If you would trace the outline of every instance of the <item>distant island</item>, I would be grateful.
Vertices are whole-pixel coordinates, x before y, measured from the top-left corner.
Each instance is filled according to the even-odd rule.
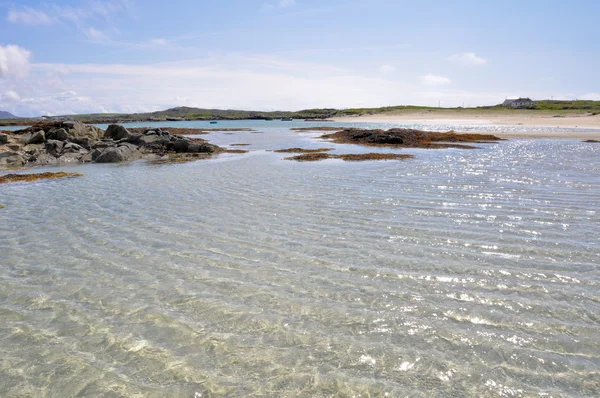
[[[535,114],[554,115],[558,116],[565,115],[581,114],[600,115],[600,101],[574,100],[576,101],[548,100],[533,101],[528,98],[519,98],[515,100],[508,99],[497,105],[491,106],[446,108],[406,105],[369,108],[351,108],[345,109],[323,108],[308,109],[297,111],[264,111],[207,109],[182,106],[156,112],[127,114],[115,113],[84,114],[51,116],[43,116],[36,118],[17,118],[6,112],[0,112],[0,125],[9,125],[30,124],[30,121],[38,121],[42,119],[60,121],[71,120],[95,124],[102,124],[150,121],[181,121],[256,120],[293,119],[322,121],[330,118],[353,117],[372,115],[410,114],[416,112],[428,112],[434,114],[438,114],[442,117],[449,112],[458,112],[466,114],[493,115],[503,113],[531,115]]]

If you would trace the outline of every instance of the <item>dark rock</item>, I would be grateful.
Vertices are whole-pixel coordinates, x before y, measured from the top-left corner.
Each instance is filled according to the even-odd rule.
[[[64,154],[68,153],[72,153],[83,154],[88,152],[86,149],[79,145],[71,142],[69,142],[64,145],[62,152]]]
[[[158,135],[154,134],[155,135],[144,135],[140,137],[140,141],[144,144],[161,143],[165,143],[170,141],[168,137]]]
[[[58,164],[58,159],[55,157],[47,153],[42,153],[42,154],[37,155],[35,160],[29,160],[31,161],[41,165],[51,165]]]
[[[141,153],[137,149],[133,149],[127,145],[121,145],[123,146],[106,148],[96,157],[95,161],[99,163],[111,163],[125,161],[135,160],[141,158]]]
[[[69,136],[64,128],[51,128],[46,134],[46,139],[50,140],[50,139],[54,140],[63,141],[68,140]]]
[[[36,131],[38,132],[33,133],[31,137],[27,140],[26,144],[37,144],[44,143],[46,139],[45,134],[43,130]]]
[[[176,141],[175,141],[173,146],[175,151],[179,153],[182,152],[186,152],[190,144],[189,141],[181,139]]]
[[[80,138],[73,138],[72,142],[79,145],[88,150],[90,150],[94,145],[96,141],[88,137],[82,137]]]
[[[0,144],[4,144],[8,143],[8,135],[4,134],[0,134]]]
[[[141,140],[142,134],[131,134],[129,138],[126,141],[130,143],[140,144],[141,142]]]
[[[120,125],[112,124],[113,125],[109,125],[104,135],[104,138],[107,139],[119,140],[126,139],[130,138],[131,135],[127,129]]]
[[[47,140],[45,147],[48,154],[49,154],[57,158],[62,151],[65,144],[61,141],[55,140]]]
[[[210,145],[202,144],[198,144],[192,143],[187,147],[187,152],[196,153],[210,153],[214,152],[214,150]]]

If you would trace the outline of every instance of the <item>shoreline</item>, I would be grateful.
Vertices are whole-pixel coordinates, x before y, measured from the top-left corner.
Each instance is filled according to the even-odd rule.
[[[544,131],[519,131],[493,132],[501,138],[541,138],[564,139],[577,139],[581,140],[600,139],[600,115],[569,115],[553,116],[540,114],[524,115],[517,115],[503,114],[495,115],[451,111],[437,112],[418,111],[414,112],[405,112],[401,114],[382,114],[332,118],[335,122],[344,123],[380,123],[403,124],[411,123],[428,124],[466,124],[486,126],[508,126],[512,128],[529,127],[573,129],[569,131],[552,132]],[[581,131],[584,129],[596,129],[599,131]]]

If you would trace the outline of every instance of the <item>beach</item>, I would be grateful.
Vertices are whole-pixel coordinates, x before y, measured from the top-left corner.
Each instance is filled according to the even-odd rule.
[[[388,113],[350,117],[331,118],[336,122],[343,123],[357,123],[416,124],[449,124],[509,126],[513,127],[518,126],[548,128],[560,128],[562,131],[550,131],[546,129],[538,131],[528,129],[521,131],[517,129],[496,133],[502,138],[550,138],[586,140],[593,139],[600,139],[600,115],[584,114],[569,114],[565,115],[543,112],[526,111],[522,112],[509,111],[501,112],[493,112],[466,110],[462,111],[454,110],[442,110],[436,111],[424,110],[404,111],[400,113]],[[573,129],[568,131],[564,129]]]

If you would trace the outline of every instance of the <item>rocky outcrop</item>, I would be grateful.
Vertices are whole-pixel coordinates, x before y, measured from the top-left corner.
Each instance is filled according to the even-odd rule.
[[[320,138],[331,139],[333,143],[348,144],[357,144],[369,146],[409,147],[418,148],[459,148],[470,149],[475,147],[468,145],[455,143],[477,143],[497,141],[501,139],[493,135],[485,134],[476,134],[470,133],[458,134],[452,131],[444,133],[409,129],[372,130],[350,128],[321,136]]]
[[[195,138],[188,138],[173,134],[161,129],[148,129],[132,132],[119,125],[110,125],[106,131],[77,122],[47,122],[24,129],[0,135],[0,167],[8,168],[21,167],[28,164],[41,165],[50,165],[81,162],[111,163],[136,160],[145,157],[161,158],[192,157],[220,152],[222,149],[203,140]]]

